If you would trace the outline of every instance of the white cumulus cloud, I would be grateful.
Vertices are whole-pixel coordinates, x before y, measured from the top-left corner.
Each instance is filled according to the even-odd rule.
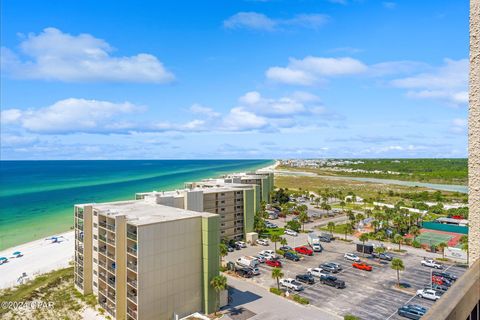
[[[271,18],[264,14],[255,12],[239,12],[226,19],[223,23],[224,27],[228,29],[245,29],[265,31],[269,32],[279,30],[290,27],[294,27],[310,29],[318,29],[330,20],[327,15],[319,14],[299,14],[292,17],[284,19],[278,18]]]
[[[38,34],[29,34],[20,44],[20,55],[7,48],[2,47],[2,56],[1,61],[2,69],[12,76],[18,78],[52,80],[70,82],[127,82],[150,83],[165,83],[173,81],[174,77],[154,55],[143,53],[132,56],[112,56],[113,49],[110,44],[89,34],[72,35],[55,28],[47,28]]]

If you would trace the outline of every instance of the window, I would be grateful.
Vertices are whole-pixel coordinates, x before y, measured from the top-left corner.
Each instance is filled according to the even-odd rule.
[[[93,215],[95,216],[99,216],[98,215],[97,211],[93,211]]]
[[[221,231],[221,234],[224,234],[225,232],[226,231]]]
[[[94,275],[97,275],[97,270],[95,270],[93,271]]]
[[[97,287],[98,286],[96,282],[93,282],[94,287]]]
[[[93,262],[96,263],[97,263],[97,259],[95,258],[93,258]]]
[[[223,222],[221,225],[222,227],[226,225],[224,224]]]
[[[222,199],[221,204],[224,204],[226,202],[223,200]]]
[[[225,208],[221,208],[222,213],[224,210],[225,212]]]
[[[98,235],[94,235],[94,238],[96,241],[98,237],[96,236]]]
[[[98,224],[97,226],[97,223],[93,223],[94,228],[97,228]]]
[[[94,251],[98,251],[98,248],[94,246]]]

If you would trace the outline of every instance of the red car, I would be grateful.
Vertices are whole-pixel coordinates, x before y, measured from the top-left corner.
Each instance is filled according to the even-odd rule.
[[[311,256],[313,255],[313,251],[307,247],[305,246],[299,246],[301,247],[296,247],[294,250],[298,253]]]
[[[352,264],[353,267],[358,269],[368,271],[372,271],[373,267],[363,262],[356,262]]]
[[[273,267],[282,267],[282,265],[280,261],[276,260],[273,260],[269,259],[265,261],[266,265]]]

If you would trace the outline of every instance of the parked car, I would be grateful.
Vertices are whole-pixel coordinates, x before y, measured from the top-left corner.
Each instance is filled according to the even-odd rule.
[[[450,287],[452,284],[453,283],[445,278],[433,275],[431,280],[432,284],[442,285],[445,286]]]
[[[360,258],[355,254],[351,253],[345,253],[344,256],[345,259],[357,262],[360,262]]]
[[[256,258],[249,256],[241,256],[243,257],[239,257],[236,261],[237,264],[242,266],[244,267],[248,267],[253,268],[258,266],[259,262]]]
[[[266,239],[258,239],[257,238],[256,243],[260,245],[267,246],[269,245],[269,241]]]
[[[231,246],[227,246],[227,251],[230,252],[234,252],[235,248],[236,247]]]
[[[284,246],[283,246],[279,248],[280,250],[285,251],[290,251],[294,249],[290,246],[286,246],[288,245]]]
[[[322,276],[320,277],[320,281],[323,285],[324,284],[334,287],[338,289],[342,289],[346,287],[345,284],[346,283],[342,280],[340,280],[336,277],[331,275],[325,275],[327,276]]]
[[[287,260],[298,261],[300,260],[299,256],[291,252],[285,252],[284,254],[284,258],[289,259]]]
[[[399,308],[397,312],[400,316],[410,319],[418,320],[429,310],[421,306],[417,305],[410,304],[412,305],[405,305]]]
[[[340,272],[342,269],[341,265],[340,265],[336,263],[328,262],[326,263],[320,264],[320,266],[319,267],[325,270],[328,270],[329,272],[336,273]]]
[[[290,229],[285,229],[284,232],[284,234],[292,236],[298,236],[298,232],[295,231]]]
[[[253,257],[258,260],[259,263],[265,263],[267,259],[262,255],[259,254]]]
[[[435,290],[431,289],[419,289],[421,290],[417,290],[416,294],[418,297],[427,299],[435,301],[439,299],[441,296]]]
[[[314,278],[311,274],[307,273],[305,274],[300,274],[295,277],[296,280],[300,282],[302,282],[308,284],[314,284],[315,282]]]
[[[431,259],[427,259],[429,260],[422,260],[421,263],[422,266],[425,266],[438,269],[443,269],[443,265]]]
[[[331,241],[332,240],[328,237],[323,236],[319,236],[319,240],[322,242],[325,242],[330,243]]]
[[[374,252],[373,254],[372,252],[372,257],[381,259],[382,260],[390,261],[394,258],[393,257],[389,255],[384,253],[380,253],[380,254]]]
[[[319,278],[323,276],[327,276],[330,275],[330,272],[321,268],[308,268],[307,271],[309,273],[313,276]]]
[[[276,259],[270,259],[266,260],[266,265],[273,267],[282,267],[282,265],[280,261]]]
[[[253,277],[253,272],[248,268],[237,268],[236,271],[237,275],[238,275],[245,278],[249,278]]]
[[[313,251],[307,247],[305,246],[299,246],[301,247],[296,247],[294,250],[298,253],[306,255],[311,256],[313,255]]]
[[[300,291],[304,289],[303,285],[299,282],[291,278],[286,278],[288,279],[282,279],[279,281],[280,285],[281,285],[289,289],[295,290],[296,291]]]
[[[372,271],[373,267],[369,265],[364,262],[354,262],[352,265],[352,267],[362,270],[368,271]]]
[[[432,289],[436,291],[440,294],[442,294],[446,292],[449,288],[448,286],[436,284],[432,284],[431,290]]]
[[[246,248],[247,246],[245,242],[241,241],[237,241],[234,243],[242,248]]]
[[[250,269],[253,275],[260,275],[260,271],[258,267],[251,267],[247,268]]]
[[[432,276],[436,276],[441,277],[451,282],[455,282],[457,280],[457,276],[454,275],[450,273],[439,271],[432,271]]]
[[[275,259],[276,257],[276,255],[274,251],[272,250],[263,250],[258,253],[267,259]]]

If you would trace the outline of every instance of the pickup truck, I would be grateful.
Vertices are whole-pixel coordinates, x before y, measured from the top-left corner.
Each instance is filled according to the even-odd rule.
[[[334,287],[338,289],[342,289],[346,287],[345,284],[345,282],[336,278],[335,276],[328,275],[326,276],[322,276],[320,277],[320,281],[323,285],[324,284]]]
[[[282,279],[279,281],[280,285],[281,285],[289,289],[295,290],[296,291],[300,291],[304,289],[303,285],[299,282],[291,278],[286,278],[288,279]]]
[[[443,265],[431,259],[427,259],[429,260],[422,260],[421,263],[422,266],[425,266],[438,269],[443,269]]]
[[[308,284],[314,284],[315,282],[314,278],[311,274],[307,273],[305,274],[301,274],[297,275],[295,279],[300,282],[302,282]]]
[[[331,274],[328,271],[324,270],[321,268],[308,268],[307,270],[308,274],[309,272],[312,276],[320,278],[323,276],[327,276]]]

